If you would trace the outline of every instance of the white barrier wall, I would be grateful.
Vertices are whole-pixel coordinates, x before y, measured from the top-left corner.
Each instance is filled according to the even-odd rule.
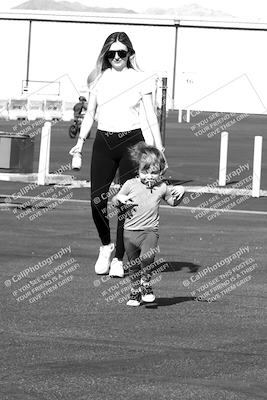
[[[264,113],[267,100],[267,85],[265,77],[267,63],[264,51],[267,37],[267,31],[253,31],[178,27],[178,34],[174,108],[189,108],[197,110]],[[51,81],[58,80],[61,84],[61,97],[66,100],[75,101],[82,89],[86,90],[86,80],[89,72],[93,67],[101,47],[107,36],[114,31],[123,30],[130,36],[137,54],[137,60],[142,70],[153,72],[166,72],[168,79],[168,108],[172,103],[172,92],[175,36],[175,28],[170,26],[163,27],[149,26],[89,24],[58,22],[48,22],[32,21],[32,27],[29,80]],[[29,22],[25,21],[10,21],[0,20],[0,27],[1,45],[0,99],[20,96],[22,81],[26,76]]]
[[[62,85],[62,97],[76,98],[81,88],[86,85],[87,76],[94,66],[98,55],[102,47],[107,36],[113,32],[120,30],[126,31],[132,41],[137,55],[137,60],[141,68],[150,72],[167,70],[168,75],[171,77],[173,65],[174,49],[174,29],[159,27],[150,27],[128,26],[118,27],[118,25],[102,25],[70,23],[40,22],[34,22],[32,25],[32,33],[30,79],[35,80],[39,79],[52,81],[61,77]]]
[[[0,75],[0,99],[16,96],[21,92],[22,81],[26,76],[27,55],[28,39],[28,22],[24,21],[10,21],[0,20],[0,27],[1,48]]]
[[[264,53],[264,45],[267,39],[267,31],[253,31],[218,29],[179,28],[176,91],[176,107],[181,108],[189,108],[197,110],[245,112],[252,113],[266,113],[267,95],[267,82],[265,78],[267,67],[267,60]]]

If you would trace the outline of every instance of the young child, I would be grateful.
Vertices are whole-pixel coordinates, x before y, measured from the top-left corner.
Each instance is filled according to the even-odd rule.
[[[123,210],[124,214],[124,241],[125,249],[129,262],[129,275],[131,283],[131,293],[130,298],[126,304],[130,306],[139,306],[142,302],[153,302],[155,299],[150,282],[153,265],[159,237],[158,233],[159,219],[159,205],[162,198],[170,205],[175,206],[181,202],[185,189],[181,186],[168,186],[163,180],[163,175],[166,170],[167,166],[166,160],[162,152],[153,146],[146,145],[145,142],[139,142],[130,149],[130,156],[137,166],[138,176],[125,182],[117,194],[112,200],[113,204]]]

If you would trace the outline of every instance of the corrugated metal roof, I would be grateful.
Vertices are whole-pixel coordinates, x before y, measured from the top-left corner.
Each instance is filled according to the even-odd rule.
[[[108,24],[131,25],[166,26],[197,27],[219,29],[233,29],[256,30],[267,30],[267,23],[263,22],[254,22],[236,19],[209,18],[203,17],[178,17],[153,15],[141,14],[135,14],[99,13],[73,12],[37,11],[23,11],[19,11],[2,12],[0,14],[0,19],[5,20],[21,20],[44,21],[58,22],[81,23]]]

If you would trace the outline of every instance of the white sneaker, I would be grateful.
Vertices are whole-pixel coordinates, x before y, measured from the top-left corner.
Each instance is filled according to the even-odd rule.
[[[140,291],[133,291],[132,289],[130,296],[130,297],[126,304],[129,306],[131,306],[135,307],[140,306],[141,302],[141,295]]]
[[[155,296],[152,289],[150,282],[145,282],[141,277],[141,297],[142,301],[147,303],[151,303],[155,301]]]
[[[112,277],[118,277],[123,278],[124,276],[123,262],[119,260],[117,259],[119,258],[113,258],[112,262],[111,263],[109,274]]]
[[[95,272],[100,275],[107,274],[109,271],[112,255],[112,253],[115,247],[113,242],[108,245],[104,245],[100,247],[99,254],[98,258],[95,265]]]

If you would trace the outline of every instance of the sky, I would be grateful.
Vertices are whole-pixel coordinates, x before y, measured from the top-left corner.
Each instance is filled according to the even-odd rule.
[[[267,0],[251,0],[247,1],[243,0],[163,0],[91,0],[75,0],[88,6],[108,7],[107,6],[128,8],[138,12],[142,12],[149,8],[176,8],[181,5],[190,4],[198,4],[211,9],[221,10],[226,13],[239,17],[250,17],[254,19],[267,16]],[[17,5],[27,1],[25,0],[2,0],[0,3],[0,11],[6,11]]]

